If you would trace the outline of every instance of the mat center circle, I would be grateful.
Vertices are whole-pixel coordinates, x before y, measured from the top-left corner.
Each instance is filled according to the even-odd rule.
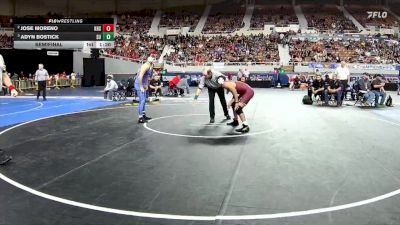
[[[273,131],[274,127],[268,124],[260,123],[256,123],[252,124],[250,120],[250,133],[242,133],[235,131],[242,126],[233,127],[226,124],[231,121],[223,118],[216,118],[214,123],[209,123],[208,118],[209,114],[184,114],[182,115],[172,115],[155,118],[144,124],[144,127],[149,130],[156,133],[173,136],[195,138],[233,138],[237,137],[258,135],[268,133]]]

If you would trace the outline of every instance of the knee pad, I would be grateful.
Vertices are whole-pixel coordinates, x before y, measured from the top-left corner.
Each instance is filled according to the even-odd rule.
[[[238,114],[239,115],[243,113],[243,111],[242,107],[238,107],[235,111],[237,115]]]

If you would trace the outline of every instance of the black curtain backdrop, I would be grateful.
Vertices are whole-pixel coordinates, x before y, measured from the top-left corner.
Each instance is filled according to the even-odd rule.
[[[38,68],[38,64],[43,62],[45,70],[46,68],[50,75],[51,74],[60,73],[64,71],[69,75],[73,70],[73,50],[64,50],[58,51],[60,56],[48,56],[47,53],[48,50],[28,50],[6,49],[0,49],[0,53],[3,57],[6,64],[7,70],[9,72],[12,74],[16,73],[19,74],[22,70],[26,76],[30,73],[34,74]]]
[[[100,86],[104,86],[106,77],[105,76],[105,62],[103,58],[96,58],[98,59],[92,58],[85,58],[83,59],[84,69],[84,74],[82,82],[82,86],[95,86],[93,85]]]

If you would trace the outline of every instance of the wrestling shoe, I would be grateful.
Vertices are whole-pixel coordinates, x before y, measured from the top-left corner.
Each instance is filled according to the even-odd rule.
[[[215,121],[215,119],[214,118],[210,118],[210,122],[208,123],[214,123]]]
[[[151,120],[153,118],[149,117],[145,116],[147,115],[143,115],[143,118],[146,120]]]
[[[242,128],[236,129],[236,132],[246,133],[250,131],[250,130],[249,126],[243,125]]]
[[[226,115],[225,114],[226,120],[230,120],[232,118],[228,115],[230,114]]]
[[[239,122],[236,120],[231,121],[233,122],[227,123],[227,125],[236,127],[237,126],[239,125]]]
[[[147,120],[142,117],[140,119],[139,117],[138,123],[147,123]]]
[[[11,158],[13,157],[4,154],[4,153],[1,149],[0,152],[0,165],[4,165],[13,159]]]

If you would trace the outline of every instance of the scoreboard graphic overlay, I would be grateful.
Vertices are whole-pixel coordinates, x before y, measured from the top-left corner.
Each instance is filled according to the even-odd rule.
[[[23,18],[15,19],[14,32],[14,49],[71,49],[94,48],[114,48],[115,29],[114,18],[74,18],[52,19],[38,18],[40,19]]]

